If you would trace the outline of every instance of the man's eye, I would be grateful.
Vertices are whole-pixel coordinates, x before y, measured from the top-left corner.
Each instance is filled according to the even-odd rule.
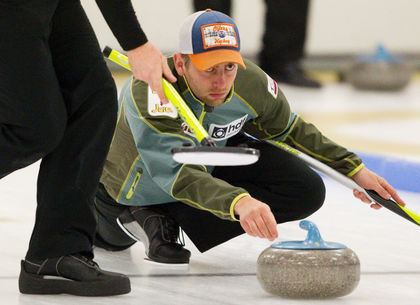
[[[234,64],[229,64],[227,65],[226,66],[226,70],[231,71],[235,69],[236,65]]]
[[[214,70],[213,66],[212,68],[210,68],[204,71],[206,72],[210,72],[210,73],[214,71]]]

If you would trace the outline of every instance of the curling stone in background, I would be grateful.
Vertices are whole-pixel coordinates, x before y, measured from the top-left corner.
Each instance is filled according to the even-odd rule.
[[[346,75],[346,80],[353,85],[356,89],[367,90],[395,91],[404,89],[410,81],[412,72],[408,65],[398,58],[390,53],[383,45],[379,45],[374,55],[359,57],[355,62],[351,64]]]
[[[360,265],[358,257],[353,251],[342,244],[323,241],[316,225],[310,221],[304,220],[300,222],[300,227],[308,231],[306,240],[302,241],[287,241],[275,243],[270,247],[264,250],[260,255],[257,262],[257,278],[263,289],[272,294],[288,298],[330,298],[343,296],[349,294],[357,287],[360,277]]]

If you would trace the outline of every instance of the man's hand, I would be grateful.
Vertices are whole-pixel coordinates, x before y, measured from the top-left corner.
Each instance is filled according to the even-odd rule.
[[[360,186],[365,189],[372,190],[376,191],[379,195],[385,199],[393,199],[399,204],[403,206],[405,205],[404,201],[401,199],[395,189],[383,178],[366,168],[363,168],[357,173],[353,176],[353,180]],[[353,193],[355,197],[359,199],[363,202],[370,204],[372,202],[364,193],[354,190]],[[369,206],[375,209],[381,208],[380,204],[374,203]]]
[[[141,46],[127,52],[128,60],[135,78],[147,82],[152,91],[157,93],[162,103],[166,104],[168,101],[164,94],[162,84],[162,74],[170,82],[174,82],[177,80],[169,68],[166,57],[162,54],[160,50],[151,43],[149,42]]]
[[[236,214],[239,215],[240,223],[242,227],[246,233],[252,236],[257,236],[261,238],[266,238],[271,241],[278,237],[277,224],[275,219],[268,205],[260,201],[255,199],[250,196],[247,196],[240,199],[236,204],[234,209]]]

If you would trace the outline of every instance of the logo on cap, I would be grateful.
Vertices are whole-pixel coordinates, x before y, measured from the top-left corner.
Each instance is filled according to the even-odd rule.
[[[215,24],[207,24],[202,26],[201,29],[203,40],[203,45],[204,49],[209,49],[217,47],[229,47],[238,48],[238,42],[236,32],[234,27],[232,24],[224,23],[219,23]]]

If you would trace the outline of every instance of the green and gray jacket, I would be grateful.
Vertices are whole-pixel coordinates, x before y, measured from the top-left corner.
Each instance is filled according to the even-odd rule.
[[[235,220],[233,207],[239,199],[248,194],[246,190],[229,184],[211,175],[212,167],[180,164],[172,159],[171,148],[180,147],[187,142],[197,146],[199,144],[178,115],[176,110],[171,104],[161,105],[158,98],[145,83],[131,78],[122,89],[119,102],[119,115],[116,129],[101,179],[108,193],[119,203],[129,205],[149,205],[180,201],[195,208],[206,210],[221,218]],[[306,153],[346,175],[350,177],[363,167],[361,160],[354,154],[323,136],[315,126],[307,123],[290,110],[288,102],[273,80],[257,66],[249,61],[245,61],[247,70],[239,69],[233,88],[224,104],[214,108],[212,112],[207,112],[204,104],[193,95],[183,77],[179,77],[174,87],[180,94],[218,146],[224,146],[228,138],[233,136],[242,130],[259,139],[267,139],[284,142]],[[169,59],[170,66],[173,67],[173,60]]]

